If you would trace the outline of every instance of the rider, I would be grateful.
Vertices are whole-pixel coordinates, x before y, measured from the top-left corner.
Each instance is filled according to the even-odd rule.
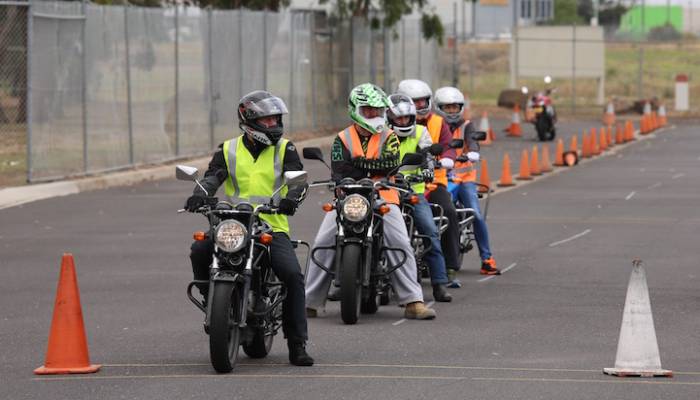
[[[408,79],[400,82],[398,86],[397,93],[405,95],[411,98],[415,105],[417,114],[416,119],[418,124],[427,128],[434,143],[439,143],[443,145],[443,153],[439,156],[441,167],[435,170],[435,175],[431,189],[427,196],[428,201],[441,206],[448,221],[457,221],[457,213],[450,194],[447,190],[447,170],[453,168],[456,151],[448,146],[452,139],[452,134],[448,125],[441,116],[431,112],[432,89],[423,81],[414,79]],[[459,260],[459,228],[457,224],[449,223],[447,229],[442,236],[441,241],[449,279],[448,287],[460,287],[461,285],[456,278],[456,271],[461,268]]]
[[[376,85],[365,83],[354,88],[349,95],[349,114],[354,123],[339,133],[332,144],[331,153],[332,179],[336,182],[348,177],[357,180],[364,178],[375,178],[385,176],[400,164],[399,140],[397,136],[386,127],[385,113],[389,104],[386,94]],[[417,270],[413,251],[401,212],[396,199],[389,203],[390,211],[383,216],[383,228],[384,240],[389,246],[402,249],[406,255],[404,264],[391,274],[392,286],[401,304],[406,304],[405,319],[433,319],[436,315],[435,311],[425,306],[421,287],[416,280]],[[315,317],[318,309],[324,306],[331,281],[331,276],[311,260],[307,277],[306,295],[308,316]],[[327,212],[317,234],[313,247],[334,246],[337,230],[336,216],[334,212]],[[334,250],[319,251],[319,261],[326,265],[330,265],[334,258]],[[389,262],[395,266],[401,259],[392,250],[385,252]],[[346,146],[344,140],[351,140]],[[348,150],[349,144],[353,151]]]
[[[438,231],[433,219],[432,211],[424,196],[425,188],[425,182],[412,184],[413,191],[418,197],[420,202],[414,205],[413,217],[418,232],[429,237],[431,242],[430,250],[424,255],[430,271],[434,300],[442,302],[450,302],[452,297],[445,289],[447,278],[444,256],[443,257]],[[414,153],[425,151],[433,144],[430,135],[425,127],[421,125],[416,125],[416,110],[412,100],[407,96],[399,94],[394,94],[389,96],[390,107],[387,113],[387,120],[390,126],[399,137],[401,158],[407,153]],[[425,177],[432,178],[433,171],[429,169],[404,172],[404,175],[421,175],[421,178]]]
[[[470,120],[464,120],[463,114],[465,99],[461,91],[453,87],[442,87],[435,92],[435,98],[436,112],[442,116],[450,127],[454,139],[464,139],[464,147],[457,150],[458,158],[465,151],[467,160],[463,162],[458,161],[451,173],[451,180],[457,185],[456,194],[458,199],[464,207],[475,209],[474,232],[482,263],[480,273],[486,275],[500,275],[490,249],[488,231],[484,218],[481,214],[476,184],[476,171],[474,164],[480,160],[480,155],[478,151],[478,146],[470,136],[476,130]]]
[[[205,204],[207,193],[213,195],[223,183],[228,201],[235,202],[270,196],[279,185],[284,171],[301,171],[303,166],[295,147],[289,140],[281,138],[283,133],[282,115],[289,112],[281,99],[265,91],[254,91],[241,98],[238,108],[239,126],[243,134],[223,143],[215,153],[203,178],[200,182],[206,191],[196,187],[192,196],[188,197],[185,208],[193,212]],[[283,190],[282,194],[286,193],[286,197],[279,200],[278,214],[260,215],[273,229],[273,239],[270,245],[271,266],[275,274],[287,286],[287,295],[283,304],[283,330],[288,342],[290,364],[301,366],[312,366],[314,361],[306,352],[305,343],[308,337],[305,308],[304,279],[289,236],[288,215],[293,215],[305,196],[308,185]],[[195,280],[208,280],[214,247],[212,239],[208,238],[204,241],[196,241],[192,244],[190,256]],[[209,285],[199,285],[199,289],[206,300]]]

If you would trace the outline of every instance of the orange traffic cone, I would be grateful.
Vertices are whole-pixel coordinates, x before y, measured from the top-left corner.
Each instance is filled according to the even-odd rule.
[[[540,168],[540,166],[538,148],[535,144],[532,149],[530,164],[530,173],[533,177],[534,176],[542,175]]]
[[[603,117],[603,123],[606,125],[611,125],[615,123],[615,113],[614,106],[612,101],[610,101],[607,105],[605,113]]]
[[[94,365],[90,364],[79,293],[73,257],[71,254],[66,253],[63,256],[48,343],[48,348],[44,365],[34,370],[36,374],[94,373],[99,370],[102,365]]]
[[[516,137],[522,137],[522,129],[520,119],[520,109],[519,105],[515,105],[512,116],[512,120],[510,125],[507,129],[507,136]]]
[[[485,111],[484,111],[481,118],[479,128],[480,131],[486,132],[486,136],[485,140],[480,142],[480,145],[491,145],[492,143],[491,130],[488,118],[487,112]]]
[[[590,147],[591,154],[592,156],[596,156],[600,154],[601,152],[598,142],[598,140],[597,133],[595,128],[591,128],[590,135],[591,146]]]
[[[634,127],[632,121],[628,120],[625,125],[624,141],[626,142],[633,141],[634,139]]]
[[[581,157],[584,158],[588,158],[591,156],[590,147],[590,143],[588,135],[585,131],[583,134],[582,140],[582,144]]]
[[[563,166],[564,164],[563,154],[564,152],[564,144],[563,139],[559,138],[557,142],[555,158],[554,165],[557,166]]]
[[[607,132],[606,138],[606,142],[608,147],[613,147],[615,144],[613,140],[613,134],[612,125],[608,125],[606,132]]]
[[[521,159],[518,177],[515,179],[522,180],[530,180],[532,179],[528,157],[528,153],[526,149],[523,149]]]
[[[498,184],[499,187],[503,187],[514,186],[515,184],[512,179],[512,176],[510,166],[510,161],[508,153],[505,153],[504,156],[502,169],[501,178]]]
[[[608,147],[607,142],[607,137],[606,128],[602,127],[600,130],[600,148],[601,152],[607,150]]]
[[[664,104],[660,104],[658,110],[659,125],[662,127],[666,126],[668,122],[667,117],[665,106]]]
[[[616,125],[615,136],[615,144],[618,145],[624,143],[623,125],[621,123],[617,123]]]
[[[576,152],[578,155],[578,150],[577,135],[573,135],[571,138],[571,141],[569,151]],[[585,131],[584,134],[585,136]]]
[[[541,167],[540,169],[542,173],[552,172],[552,167],[550,163],[549,151],[549,147],[547,143],[543,145],[542,154],[542,158]]]
[[[479,192],[484,193],[490,190],[491,184],[488,169],[488,164],[486,159],[482,158],[480,162],[480,170],[479,183],[487,187],[479,186],[478,189]]]

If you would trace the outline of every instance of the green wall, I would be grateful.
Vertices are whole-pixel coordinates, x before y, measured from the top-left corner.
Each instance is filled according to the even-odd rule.
[[[669,21],[669,9],[665,6],[646,6],[644,9],[644,35],[652,29],[656,27],[663,26]],[[638,34],[642,33],[642,7],[634,7],[621,17],[619,32]],[[683,32],[683,8],[680,6],[670,6],[670,22],[679,32]]]

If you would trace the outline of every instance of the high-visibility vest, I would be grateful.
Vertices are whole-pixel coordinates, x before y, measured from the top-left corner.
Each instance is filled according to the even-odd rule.
[[[363,157],[367,159],[379,159],[382,149],[389,136],[393,132],[389,130],[385,130],[380,134],[372,134],[367,145],[367,151],[365,152],[362,147],[362,143],[359,134],[354,125],[352,125],[337,134],[350,153],[351,158]],[[378,191],[381,197],[388,203],[399,204],[399,198],[398,191],[391,189],[380,189]],[[378,177],[372,177],[372,179],[378,179]]]
[[[475,182],[477,177],[476,174],[476,169],[471,161],[464,162],[456,162],[451,172],[451,180],[456,183],[469,182]],[[453,132],[453,139],[465,139],[462,132],[462,128],[467,126],[470,121],[466,121],[461,127],[456,128]],[[463,154],[464,150],[467,146],[467,142],[466,139],[462,148],[455,149],[458,157]]]
[[[273,192],[283,185],[283,163],[288,140],[280,139],[275,146],[267,146],[255,159],[242,142],[244,138],[241,136],[224,142],[223,151],[229,175],[224,184],[227,200],[234,204],[243,201],[250,202],[254,206],[267,203],[270,199]],[[260,218],[269,224],[275,232],[283,232],[289,234],[288,216],[281,214],[260,214]],[[273,197],[274,204],[279,204],[280,199],[286,196],[288,189],[285,187]]]
[[[413,135],[403,138],[400,145],[400,157],[402,160],[406,153],[415,153],[419,151],[419,144],[426,130],[425,126],[417,125]],[[412,185],[413,191],[417,194],[424,194],[426,185],[423,181]],[[415,175],[421,175],[421,168],[408,171],[403,171],[404,176]]]
[[[428,118],[426,126],[431,136],[433,143],[440,143],[440,135],[442,128],[444,120],[442,116],[432,113]],[[433,183],[437,184],[441,184],[447,188],[447,170],[442,168],[436,168],[434,172],[434,176]]]

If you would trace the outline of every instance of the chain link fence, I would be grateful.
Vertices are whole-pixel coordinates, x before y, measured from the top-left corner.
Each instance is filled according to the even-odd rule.
[[[238,132],[236,110],[239,98],[252,90],[266,89],[285,99],[290,113],[284,120],[291,137],[299,139],[320,133],[331,133],[348,123],[346,98],[353,85],[368,81],[376,82],[390,92],[403,77],[420,78],[436,84],[438,43],[423,41],[419,19],[405,19],[393,30],[371,29],[368,20],[332,21],[323,12],[293,10],[282,12],[201,9],[196,7],[143,8],[127,5],[105,6],[82,2],[35,1],[12,3],[0,2],[0,132],[4,143],[9,132],[15,132],[23,152],[27,154],[25,176],[28,181],[37,182],[91,174],[205,154]]]

